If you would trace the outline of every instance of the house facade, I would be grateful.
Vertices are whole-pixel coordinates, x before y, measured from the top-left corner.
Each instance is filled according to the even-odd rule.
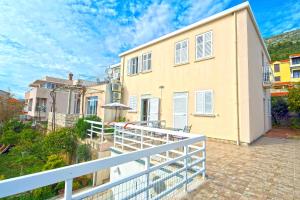
[[[272,88],[271,93],[272,96],[287,96],[288,94],[288,89],[294,87],[296,83],[300,83],[300,54],[293,54],[289,56],[289,59],[277,61],[273,62],[271,66],[274,73],[274,81],[275,81]]]
[[[121,102],[121,95],[120,72],[120,63],[113,65],[109,66],[106,72],[107,76],[107,80],[97,83],[97,84],[86,87],[84,94],[82,97],[83,104],[81,104],[81,115],[88,116],[96,116],[100,117],[104,121],[109,122],[115,120],[115,110],[103,109],[102,106],[113,102]]]
[[[204,134],[209,137],[246,143],[250,143],[263,134],[271,128],[270,99],[270,85],[268,75],[263,75],[264,72],[269,73],[268,66],[270,59],[249,4],[246,2],[239,5],[149,42],[120,54],[121,60],[121,67],[122,101],[133,109],[126,113],[126,118],[130,121],[159,120],[165,120],[167,128],[178,128],[191,127],[191,132]]]
[[[53,112],[53,100],[50,94],[53,89],[62,87],[67,86],[71,86],[75,84],[75,82],[73,79],[73,75],[70,73],[68,79],[64,79],[53,77],[47,76],[41,79],[36,80],[28,86],[32,88],[25,93],[25,103],[27,114],[30,118],[39,120],[40,121],[47,121],[49,112]],[[79,114],[80,112],[79,107],[80,109],[80,94],[75,92],[71,93],[71,97],[69,91],[65,90],[56,90],[56,101],[55,110],[57,113],[68,114],[66,113],[73,114]],[[70,102],[68,101],[70,96]]]

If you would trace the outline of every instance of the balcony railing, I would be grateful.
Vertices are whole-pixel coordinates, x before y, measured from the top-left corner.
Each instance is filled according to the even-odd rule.
[[[274,81],[274,75],[272,70],[270,66],[269,65],[265,65],[263,68],[263,86],[268,87],[270,87],[271,86],[273,81]]]
[[[205,176],[206,168],[205,166],[206,158],[205,136],[197,134],[191,134],[180,132],[121,123],[117,123],[114,127],[114,149],[119,151],[118,155],[108,158],[100,159],[56,169],[10,179],[4,180],[0,182],[0,198],[9,196],[28,191],[45,186],[65,181],[64,199],[68,200],[73,199],[83,199],[88,197],[92,197],[98,199],[161,199],[175,195],[183,194],[181,191],[187,191],[188,186],[202,183]],[[111,177],[110,182],[101,185],[76,192],[71,191],[74,178],[93,173],[105,169],[110,169]],[[134,166],[138,165],[141,167],[132,169],[127,175],[122,175],[117,178],[112,178],[112,173],[118,173],[118,167],[127,166],[132,166],[132,162]]]

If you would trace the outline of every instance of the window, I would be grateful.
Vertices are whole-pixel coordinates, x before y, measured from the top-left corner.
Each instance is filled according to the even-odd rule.
[[[28,111],[32,111],[32,109],[33,99],[29,99],[28,107]]]
[[[46,110],[47,98],[36,98],[36,111],[39,112],[46,112]]]
[[[129,99],[129,108],[130,106],[131,110],[128,111],[130,112],[136,112],[137,110],[137,96],[130,96]]]
[[[300,64],[300,57],[296,57],[298,58],[292,58],[292,65],[296,65]]]
[[[137,74],[139,71],[138,61],[139,61],[138,57],[135,57],[128,60],[128,74],[131,75]]]
[[[197,91],[196,94],[196,114],[213,114],[213,91],[211,90],[205,90],[203,91]]]
[[[74,97],[74,114],[79,114],[80,112],[80,101],[81,95],[79,94],[75,94]]]
[[[48,82],[49,83],[44,83],[42,86],[43,88],[52,89],[56,88],[56,84]]]
[[[294,70],[293,73],[293,78],[300,78],[300,70]]]
[[[203,34],[199,35],[196,36],[196,60],[199,60],[208,57],[212,56],[212,31],[210,31]]]
[[[142,63],[143,61],[142,66],[142,71],[147,71],[151,70],[151,53],[145,53],[147,54],[143,54],[142,59]]]
[[[97,115],[97,109],[98,101],[98,97],[96,96],[91,96],[93,97],[88,97],[87,100],[87,113],[85,114],[90,115]]]
[[[280,72],[280,64],[274,64],[274,71],[276,72]]]
[[[281,81],[281,77],[279,76],[275,76],[275,81]]]
[[[184,41],[177,42],[175,45],[175,64],[183,64],[188,62],[188,40],[184,40]]]

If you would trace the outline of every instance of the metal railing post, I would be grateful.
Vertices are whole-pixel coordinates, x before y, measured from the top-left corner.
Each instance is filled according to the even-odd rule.
[[[122,147],[122,150],[124,150],[124,132],[125,128],[122,127],[121,134],[122,134],[121,138],[122,142],[121,140]]]
[[[167,143],[169,143],[169,133],[167,133]],[[167,150],[166,155],[169,160],[169,151],[168,152]]]
[[[150,199],[149,198],[150,192],[149,183],[150,185],[150,174],[148,171],[146,174],[146,189],[147,187],[146,194],[146,200]],[[150,167],[150,156],[148,156],[147,158],[146,156],[145,163],[145,170],[148,170]]]
[[[90,138],[92,141],[93,135],[93,123],[91,123],[91,132],[90,135],[91,133]]]
[[[142,140],[144,140],[143,133],[144,135],[144,131],[142,129],[141,132],[141,149],[143,149],[143,145],[144,141]]]
[[[65,187],[64,196],[64,200],[71,200],[72,198],[72,185],[73,179],[69,179],[65,181]]]
[[[202,166],[203,170],[202,175],[203,181],[205,179],[206,173],[206,142],[207,141],[203,140],[203,150],[204,148],[202,155],[203,153],[203,157],[204,161],[202,162]]]
[[[188,177],[188,156],[187,158],[188,154],[187,156],[188,152],[188,146],[184,146],[184,157],[185,155],[184,161],[184,165],[185,173],[184,177],[185,181],[185,192],[187,192]]]
[[[114,147],[116,147],[116,137],[117,131],[117,127],[118,126],[114,125]]]

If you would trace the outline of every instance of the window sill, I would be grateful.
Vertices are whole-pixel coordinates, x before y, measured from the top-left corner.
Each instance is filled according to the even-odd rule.
[[[142,74],[146,74],[152,72],[152,70],[146,70],[141,72]]]
[[[216,115],[214,114],[199,114],[196,113],[192,114],[193,116],[202,117],[216,117]]]
[[[137,74],[128,74],[129,77],[133,77],[138,75],[140,73],[135,73]]]
[[[199,62],[207,60],[213,59],[216,57],[214,56],[211,56],[203,58],[199,59],[196,59],[195,62]]]
[[[189,62],[184,62],[186,63],[175,64],[174,67],[176,67],[189,64]]]
[[[128,111],[128,113],[137,113],[137,111]]]

